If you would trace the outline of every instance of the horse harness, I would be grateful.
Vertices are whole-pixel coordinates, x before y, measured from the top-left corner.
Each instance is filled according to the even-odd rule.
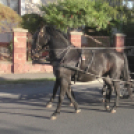
[[[78,69],[75,71],[74,78],[74,85],[75,83],[76,82],[78,78],[78,74],[79,70],[82,65],[82,62],[85,62],[86,58],[85,59],[85,55],[82,48],[80,59],[79,57],[79,60],[77,66]],[[95,56],[95,51],[91,50],[92,56],[90,62],[89,60],[88,66],[84,68],[83,72],[85,73],[83,74],[87,74],[89,69],[91,66],[93,62],[93,60]]]
[[[85,61],[86,59],[83,48],[81,51],[81,52],[77,65],[73,68],[71,67],[75,72],[72,78],[74,82],[75,83],[78,79],[78,73],[80,69],[81,71],[81,67],[84,65],[82,65]],[[69,52],[70,51],[72,46],[68,46],[66,49],[62,49],[64,50],[57,55],[60,57],[62,53],[63,55],[64,51],[65,53],[60,61],[60,64],[63,64],[60,66],[67,68],[71,68],[69,66],[65,66],[64,64],[64,60],[66,56]],[[92,55],[91,59],[88,64],[87,67],[84,68],[83,71],[84,74],[87,74],[89,69],[91,66],[93,62],[93,60],[95,56],[95,51],[91,50]],[[48,46],[48,42],[46,45],[42,46],[43,49],[40,51],[44,50],[45,47]],[[54,60],[53,58],[52,60]]]
[[[77,67],[76,71],[74,68],[75,72],[75,73],[73,77],[71,78],[74,80],[74,84],[77,80],[78,78],[78,73],[81,68],[79,67],[81,67],[83,62],[85,62],[86,58],[85,60],[85,55],[83,49],[81,51],[80,57],[78,61],[76,68]],[[91,50],[92,56],[90,61],[89,62],[87,67],[85,67],[85,69],[83,71],[85,74],[89,72],[88,71],[91,66],[93,62],[93,60],[95,56],[95,51]],[[71,46],[69,46],[68,48],[67,46],[66,52],[62,59],[61,58],[60,65],[63,61],[63,67],[66,67],[67,69],[67,66],[64,66],[64,59],[66,55],[67,55],[71,48]],[[62,53],[65,51],[64,49]]]

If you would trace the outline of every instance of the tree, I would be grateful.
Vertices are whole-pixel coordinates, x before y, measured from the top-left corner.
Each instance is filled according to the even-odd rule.
[[[97,1],[101,1],[102,3],[105,2],[109,3],[110,6],[114,7],[118,6],[122,6],[123,5],[123,1],[125,0],[95,0]]]
[[[41,27],[43,24],[44,23],[46,22],[43,22],[43,19],[40,15],[36,14],[32,13],[34,14],[26,14],[22,16],[22,20],[21,25],[23,28],[28,29],[28,30],[32,35],[37,29],[37,28]]]
[[[124,22],[122,27],[122,31],[128,36],[134,37],[134,7],[131,9],[126,10],[127,18],[126,22]]]
[[[98,31],[103,29],[103,30],[108,28],[106,27],[112,26],[115,24],[111,22],[114,20],[117,20],[118,14],[118,10],[115,8],[111,6],[110,6],[108,2],[103,1],[103,5],[101,0],[58,0],[57,3],[50,3],[47,5],[42,5],[40,8],[40,9],[44,14],[43,13],[43,18],[45,19],[48,24],[54,25],[61,29],[62,30],[66,31],[68,27],[73,28],[77,28],[82,26],[83,25],[91,27],[97,29]]]
[[[10,32],[12,28],[18,27],[19,26],[21,21],[21,17],[14,11],[10,8],[6,6],[5,6],[2,4],[0,4],[0,32],[8,32],[6,31]]]

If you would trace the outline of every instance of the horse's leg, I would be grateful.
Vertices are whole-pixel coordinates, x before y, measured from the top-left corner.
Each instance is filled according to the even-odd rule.
[[[106,110],[110,110],[110,105],[111,93],[114,89],[112,81],[108,78],[105,78],[104,80],[106,84],[108,87],[106,91],[106,95],[105,106]]]
[[[50,99],[50,100],[46,105],[47,108],[51,108],[52,106],[52,102],[53,102],[59,87],[59,80],[57,78],[53,89],[53,94]],[[72,89],[71,90],[71,85],[69,83],[69,88],[68,89],[71,93],[74,99],[75,99],[74,93]],[[70,106],[73,106],[73,103],[70,102]],[[69,99],[68,95],[67,96]]]
[[[75,99],[74,91],[71,89],[71,94],[74,99]],[[73,103],[70,103],[70,106],[73,106]]]
[[[59,100],[56,111],[53,113],[51,119],[53,120],[57,118],[57,114],[61,113],[60,112],[61,106],[65,96],[65,93],[67,93],[69,97],[70,97],[72,98],[70,98],[74,105],[76,111],[78,108],[77,103],[74,101],[72,97],[71,94],[68,89],[68,84],[69,84],[67,79],[63,78],[61,80],[60,87],[60,91]]]
[[[132,92],[133,92],[131,88],[132,87],[134,86],[131,84],[127,84],[127,88],[129,96],[130,99],[133,100],[133,96]]]
[[[114,83],[114,88],[116,93],[116,97],[113,109],[112,108],[111,113],[116,113],[116,110],[119,105],[120,93],[120,83],[121,82],[117,81],[112,82]],[[129,95],[129,96],[132,100],[133,96],[132,98],[132,92],[130,88],[131,88],[131,83],[127,83],[127,88]],[[120,77],[120,75],[119,70],[118,72],[114,72],[112,76],[114,76],[111,78],[115,79],[119,79]],[[128,81],[130,80],[129,78]]]
[[[102,93],[103,97],[102,102],[105,102],[106,96],[106,91],[107,87],[106,82],[104,85],[103,83]]]
[[[70,99],[72,106],[74,106],[74,107],[76,111],[76,113],[82,112],[80,111],[82,110],[78,108],[78,103],[77,103],[72,95],[72,91],[71,93],[68,89],[67,92],[67,94],[69,99]]]
[[[112,107],[111,113],[116,113],[117,106],[119,105],[120,93],[120,81],[114,81],[115,80],[120,80],[121,73],[120,69],[121,70],[120,68],[116,69],[112,69],[114,70],[110,73],[112,74],[110,75],[113,80],[114,90],[115,90],[116,96],[113,108]],[[116,70],[116,71],[115,72],[115,70]]]
[[[62,78],[60,84],[60,91],[59,100],[56,111],[52,114],[51,119],[54,120],[57,118],[57,114],[61,113],[60,112],[61,106],[64,99],[66,93],[68,89],[68,81],[64,78]]]
[[[116,113],[117,106],[119,106],[120,92],[120,83],[118,82],[113,82],[114,84],[114,86],[116,94],[116,98],[114,103],[114,107],[112,108],[111,113]]]
[[[70,85],[69,83],[68,90],[71,94],[74,99],[75,99],[75,96],[73,90],[71,88],[71,83]],[[70,98],[68,94],[69,93],[66,93],[67,97],[70,101],[70,106],[73,106],[73,103],[72,103]]]
[[[53,90],[53,94],[50,99],[50,100],[46,105],[47,109],[48,108],[52,107],[52,103],[55,97],[58,90],[60,84],[58,79],[56,77],[56,82],[55,82]]]
[[[133,89],[131,88],[134,88],[134,85],[131,85],[134,83],[130,82],[129,83],[127,82],[126,81],[126,86],[128,93],[128,95],[123,95],[123,98],[131,98],[129,99],[133,100],[133,96],[132,95]]]

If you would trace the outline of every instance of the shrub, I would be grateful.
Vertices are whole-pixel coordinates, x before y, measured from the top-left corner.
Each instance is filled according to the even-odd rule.
[[[5,6],[2,4],[0,4],[0,32],[10,32],[12,28],[20,27],[21,17],[13,10],[9,7]]]
[[[22,20],[21,25],[23,28],[28,29],[28,30],[30,33],[34,33],[37,29],[38,27],[39,29],[40,25],[41,27],[44,22],[43,19],[40,15],[36,14],[26,14],[22,16]]]

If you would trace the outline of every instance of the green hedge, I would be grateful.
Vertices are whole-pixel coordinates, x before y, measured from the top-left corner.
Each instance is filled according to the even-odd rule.
[[[23,28],[28,29],[28,30],[30,33],[34,33],[37,29],[38,28],[44,24],[46,23],[44,22],[42,17],[40,15],[36,14],[26,14],[22,16],[22,20],[21,25]]]

